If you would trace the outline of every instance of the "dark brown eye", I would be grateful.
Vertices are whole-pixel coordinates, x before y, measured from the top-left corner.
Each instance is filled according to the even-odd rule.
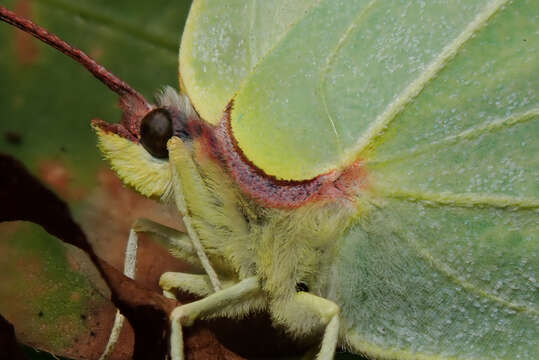
[[[141,134],[141,142],[144,148],[153,156],[157,158],[168,158],[168,151],[166,146],[167,142],[173,135],[173,128],[171,114],[165,109],[158,108],[146,114],[141,123],[140,136]]]

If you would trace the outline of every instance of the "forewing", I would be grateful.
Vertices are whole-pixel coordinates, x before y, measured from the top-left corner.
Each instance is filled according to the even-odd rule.
[[[181,76],[185,89],[204,119],[213,123],[218,121],[227,103],[233,98],[232,129],[241,149],[252,162],[267,173],[285,179],[308,179],[335,168],[345,166],[356,160],[377,135],[388,126],[403,109],[416,106],[416,96],[428,103],[422,91],[453,62],[455,55],[462,55],[468,43],[486,28],[492,29],[492,19],[500,13],[511,14],[498,23],[491,37],[482,37],[484,46],[489,44],[498,49],[495,55],[477,54],[468,57],[470,64],[484,71],[474,75],[484,84],[493,79],[488,70],[492,62],[507,64],[508,57],[516,63],[505,68],[517,78],[506,75],[519,86],[502,86],[516,99],[525,100],[529,95],[521,96],[534,80],[529,77],[535,63],[530,61],[529,43],[536,32],[528,28],[536,5],[521,1],[515,3],[481,0],[461,2],[328,1],[295,4],[293,11],[289,11],[290,4],[265,2],[231,3],[201,1],[194,4],[183,40],[180,61]],[[511,104],[507,94],[491,94],[479,86],[454,81],[445,85],[448,91],[435,95],[436,104],[460,103],[447,108],[475,125],[484,115],[484,107],[501,108],[500,113],[505,118],[505,108],[524,110],[526,104]],[[517,38],[521,47],[515,57],[505,50],[505,44]],[[471,107],[461,100],[480,97],[486,94],[488,98]],[[523,89],[517,81],[528,76],[528,86]],[[435,140],[424,129],[429,143]]]

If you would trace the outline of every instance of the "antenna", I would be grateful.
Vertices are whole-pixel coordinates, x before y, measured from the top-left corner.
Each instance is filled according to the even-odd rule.
[[[146,108],[151,109],[151,107],[142,95],[132,88],[126,83],[97,62],[81,50],[74,47],[60,38],[56,35],[51,33],[42,27],[0,5],[0,20],[12,25],[30,34],[41,41],[50,45],[65,54],[69,56],[82,65],[91,73],[108,87],[122,98],[130,98],[142,104]]]

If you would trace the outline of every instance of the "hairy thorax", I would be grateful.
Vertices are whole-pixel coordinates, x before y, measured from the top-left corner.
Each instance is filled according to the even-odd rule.
[[[211,127],[203,123],[193,124],[197,133],[190,147],[197,169],[207,191],[192,191],[187,197],[198,197],[192,203],[204,204],[191,214],[203,245],[219,273],[240,279],[257,275],[271,302],[289,299],[295,293],[299,285],[310,292],[320,295],[327,293],[327,279],[322,278],[319,274],[330,274],[331,262],[337,249],[337,241],[353,219],[361,212],[357,204],[357,194],[364,185],[364,174],[359,164],[347,170],[328,174],[309,182],[288,182],[268,177],[243,158],[231,139],[226,116],[218,127]]]

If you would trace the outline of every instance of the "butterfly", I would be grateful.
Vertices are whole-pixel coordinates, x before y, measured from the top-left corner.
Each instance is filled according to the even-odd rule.
[[[100,149],[122,181],[144,195],[175,206],[186,227],[186,233],[172,232],[153,222],[138,222],[138,229],[160,234],[175,243],[175,255],[203,270],[205,274],[164,273],[159,284],[171,298],[180,290],[198,295],[202,300],[178,307],[171,315],[171,355],[174,360],[183,358],[182,329],[199,318],[222,317],[238,318],[257,311],[269,311],[274,322],[285,327],[292,338],[322,334],[317,358],[332,359],[337,345],[375,358],[500,357],[510,355],[533,359],[537,349],[537,305],[535,281],[537,270],[537,196],[532,155],[536,149],[538,84],[533,75],[537,44],[532,16],[537,7],[531,2],[482,1],[450,4],[361,1],[250,2],[226,3],[211,0],[194,2],[181,40],[180,61],[181,94],[167,87],[153,105],[110,73],[99,74],[121,96],[124,115],[121,124],[93,121]]]

